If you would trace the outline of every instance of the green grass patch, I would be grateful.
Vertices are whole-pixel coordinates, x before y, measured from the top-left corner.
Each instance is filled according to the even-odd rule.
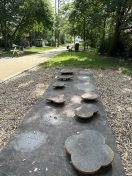
[[[25,49],[24,50],[24,54],[22,55],[28,55],[37,53],[49,50],[53,49],[55,47],[29,47]],[[4,52],[3,56],[6,57],[12,57],[13,55],[13,49],[10,51],[6,51],[8,52],[2,51]],[[15,52],[14,57],[18,57],[18,54],[16,53]]]
[[[79,52],[65,52],[51,59],[50,60],[40,64],[40,66],[49,67],[70,67],[87,68],[104,69],[113,69],[120,70],[124,73],[130,75],[132,75],[132,61],[123,59],[122,58],[118,58],[103,56],[97,54],[96,51],[83,51]]]
[[[25,49],[25,53],[29,53],[28,52],[32,53],[36,53],[46,51],[52,49],[54,49],[54,47],[32,47],[30,48],[31,47]]]

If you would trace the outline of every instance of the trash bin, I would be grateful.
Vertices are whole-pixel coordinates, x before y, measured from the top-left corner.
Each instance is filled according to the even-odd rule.
[[[78,52],[79,50],[79,43],[76,43],[75,46],[75,51]]]
[[[67,49],[69,49],[69,46],[67,46]]]

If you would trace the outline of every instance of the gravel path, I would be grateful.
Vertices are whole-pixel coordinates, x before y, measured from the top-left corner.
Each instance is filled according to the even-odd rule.
[[[132,84],[131,77],[124,75],[118,71],[112,70],[92,70],[100,93],[101,98],[106,110],[108,119],[109,122],[116,140],[117,147],[121,157],[127,176],[132,176],[132,157],[131,159],[132,153],[132,116],[131,118],[132,110]],[[33,106],[44,92],[48,86],[50,82],[54,79],[55,75],[59,72],[59,69],[47,69],[35,67],[35,68],[16,77],[0,85],[0,145],[1,150],[6,144],[12,133],[17,129],[19,125],[22,121],[25,115]]]

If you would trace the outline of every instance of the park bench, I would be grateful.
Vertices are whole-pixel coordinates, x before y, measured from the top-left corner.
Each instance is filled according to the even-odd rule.
[[[18,56],[22,56],[20,55],[24,54],[24,47],[20,45],[14,45],[13,55],[12,58],[16,52],[18,55]]]

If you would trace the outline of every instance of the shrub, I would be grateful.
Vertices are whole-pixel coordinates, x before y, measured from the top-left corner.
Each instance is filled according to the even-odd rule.
[[[103,54],[107,54],[108,50],[110,46],[111,38],[107,38],[109,39],[105,39],[105,40],[100,42],[98,49],[98,53]]]

